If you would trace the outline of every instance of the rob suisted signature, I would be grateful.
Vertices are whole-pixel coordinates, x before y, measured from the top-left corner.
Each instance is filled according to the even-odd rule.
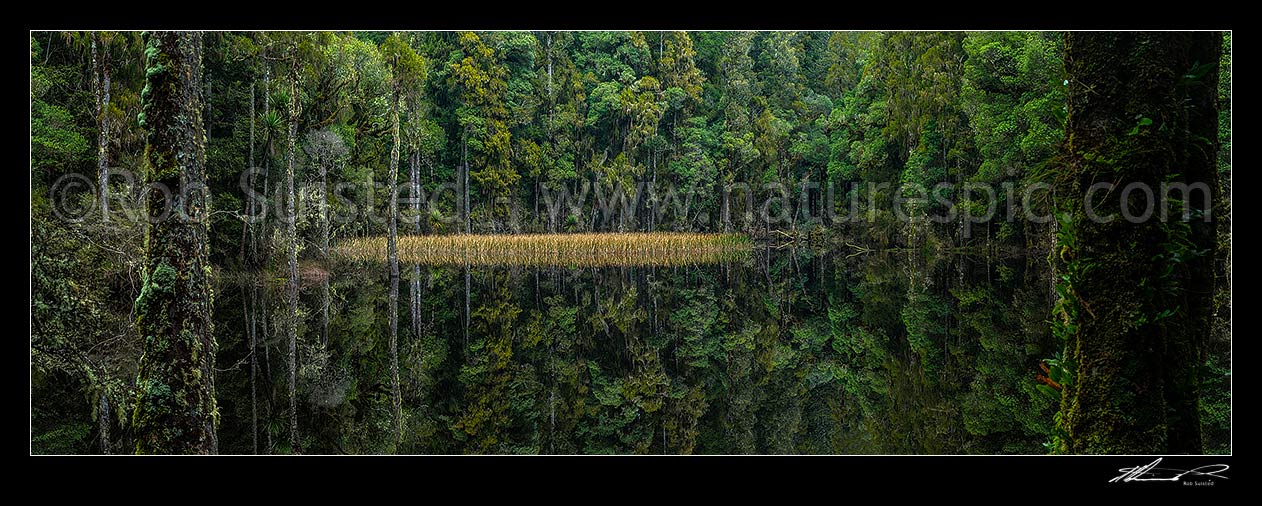
[[[1230,468],[1225,464],[1211,464],[1188,470],[1158,467],[1157,466],[1163,459],[1159,458],[1151,463],[1144,466],[1131,467],[1118,469],[1122,474],[1110,480],[1109,483],[1142,481],[1173,482],[1179,481],[1186,476],[1190,478],[1202,477],[1227,479],[1227,477],[1220,474]]]

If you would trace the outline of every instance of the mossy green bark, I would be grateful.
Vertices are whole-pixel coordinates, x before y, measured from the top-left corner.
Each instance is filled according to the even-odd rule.
[[[138,398],[132,421],[138,454],[206,454],[218,451],[215,433],[217,417],[214,384],[215,343],[211,323],[212,295],[208,256],[208,200],[196,186],[204,184],[204,137],[201,108],[201,33],[154,32],[145,34],[146,80],[140,120],[146,132],[145,165],[149,182],[165,187],[170,192],[151,191],[147,205],[151,220],[146,236],[145,282],[135,304],[136,324],[144,343],[137,383]]]
[[[1212,282],[1213,223],[1202,218],[1217,197],[1192,193],[1187,201],[1194,211],[1190,220],[1181,220],[1182,199],[1165,202],[1173,211],[1162,221],[1160,205],[1153,205],[1154,215],[1137,223],[1123,219],[1123,205],[1136,217],[1150,204],[1142,191],[1122,192],[1128,183],[1143,183],[1160,199],[1162,183],[1205,183],[1212,192],[1218,188],[1215,160],[1217,136],[1215,94],[1221,35],[1217,33],[1069,33],[1066,38],[1066,66],[1069,77],[1067,140],[1057,208],[1070,214],[1055,253],[1064,306],[1066,357],[1073,366],[1074,381],[1064,388],[1058,426],[1062,438],[1059,450],[1066,453],[1131,454],[1201,453],[1198,374],[1204,339],[1209,334]],[[1096,183],[1113,183],[1114,189],[1089,190]]]

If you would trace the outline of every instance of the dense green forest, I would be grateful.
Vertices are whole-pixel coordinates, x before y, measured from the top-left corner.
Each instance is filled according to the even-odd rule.
[[[518,32],[31,32],[31,452],[44,453],[1230,453],[1231,35],[1214,32]],[[400,235],[589,233],[718,232],[747,236],[755,251],[733,265],[573,268],[424,265],[397,254]],[[1174,220],[1095,220],[1091,198],[1119,203],[1115,190],[1092,191],[1098,182],[1209,185],[1203,202],[1191,191],[1169,205]],[[337,244],[384,239],[377,263],[334,255]],[[1123,192],[1123,215],[1143,206]]]

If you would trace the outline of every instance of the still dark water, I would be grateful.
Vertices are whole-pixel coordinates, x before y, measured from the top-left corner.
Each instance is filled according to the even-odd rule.
[[[853,255],[848,251],[758,248],[743,262],[685,267],[509,268],[403,265],[398,290],[397,343],[390,345],[389,280],[384,264],[333,262],[326,271],[305,265],[291,370],[284,280],[226,272],[215,296],[221,453],[291,453],[294,425],[301,453],[698,453],[824,453],[869,454],[1042,453],[1056,406],[1036,388],[1039,360],[1053,356],[1054,342],[1047,328],[1051,289],[1044,257],[927,256],[909,251]]]

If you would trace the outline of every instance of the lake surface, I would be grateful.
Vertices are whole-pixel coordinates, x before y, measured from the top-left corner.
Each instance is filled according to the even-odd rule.
[[[221,453],[290,453],[295,438],[302,453],[697,453],[825,453],[868,454],[1043,453],[1056,403],[1038,389],[1039,362],[1056,351],[1047,323],[1052,293],[1045,257],[1023,256],[1001,259],[970,255],[927,256],[917,252],[864,253],[759,246],[740,262],[676,267],[483,267],[402,265],[398,291],[397,341],[390,340],[389,280],[385,263],[330,262],[326,268],[304,264],[292,369],[284,319],[289,315],[283,280],[244,273],[223,272],[215,301]]]

